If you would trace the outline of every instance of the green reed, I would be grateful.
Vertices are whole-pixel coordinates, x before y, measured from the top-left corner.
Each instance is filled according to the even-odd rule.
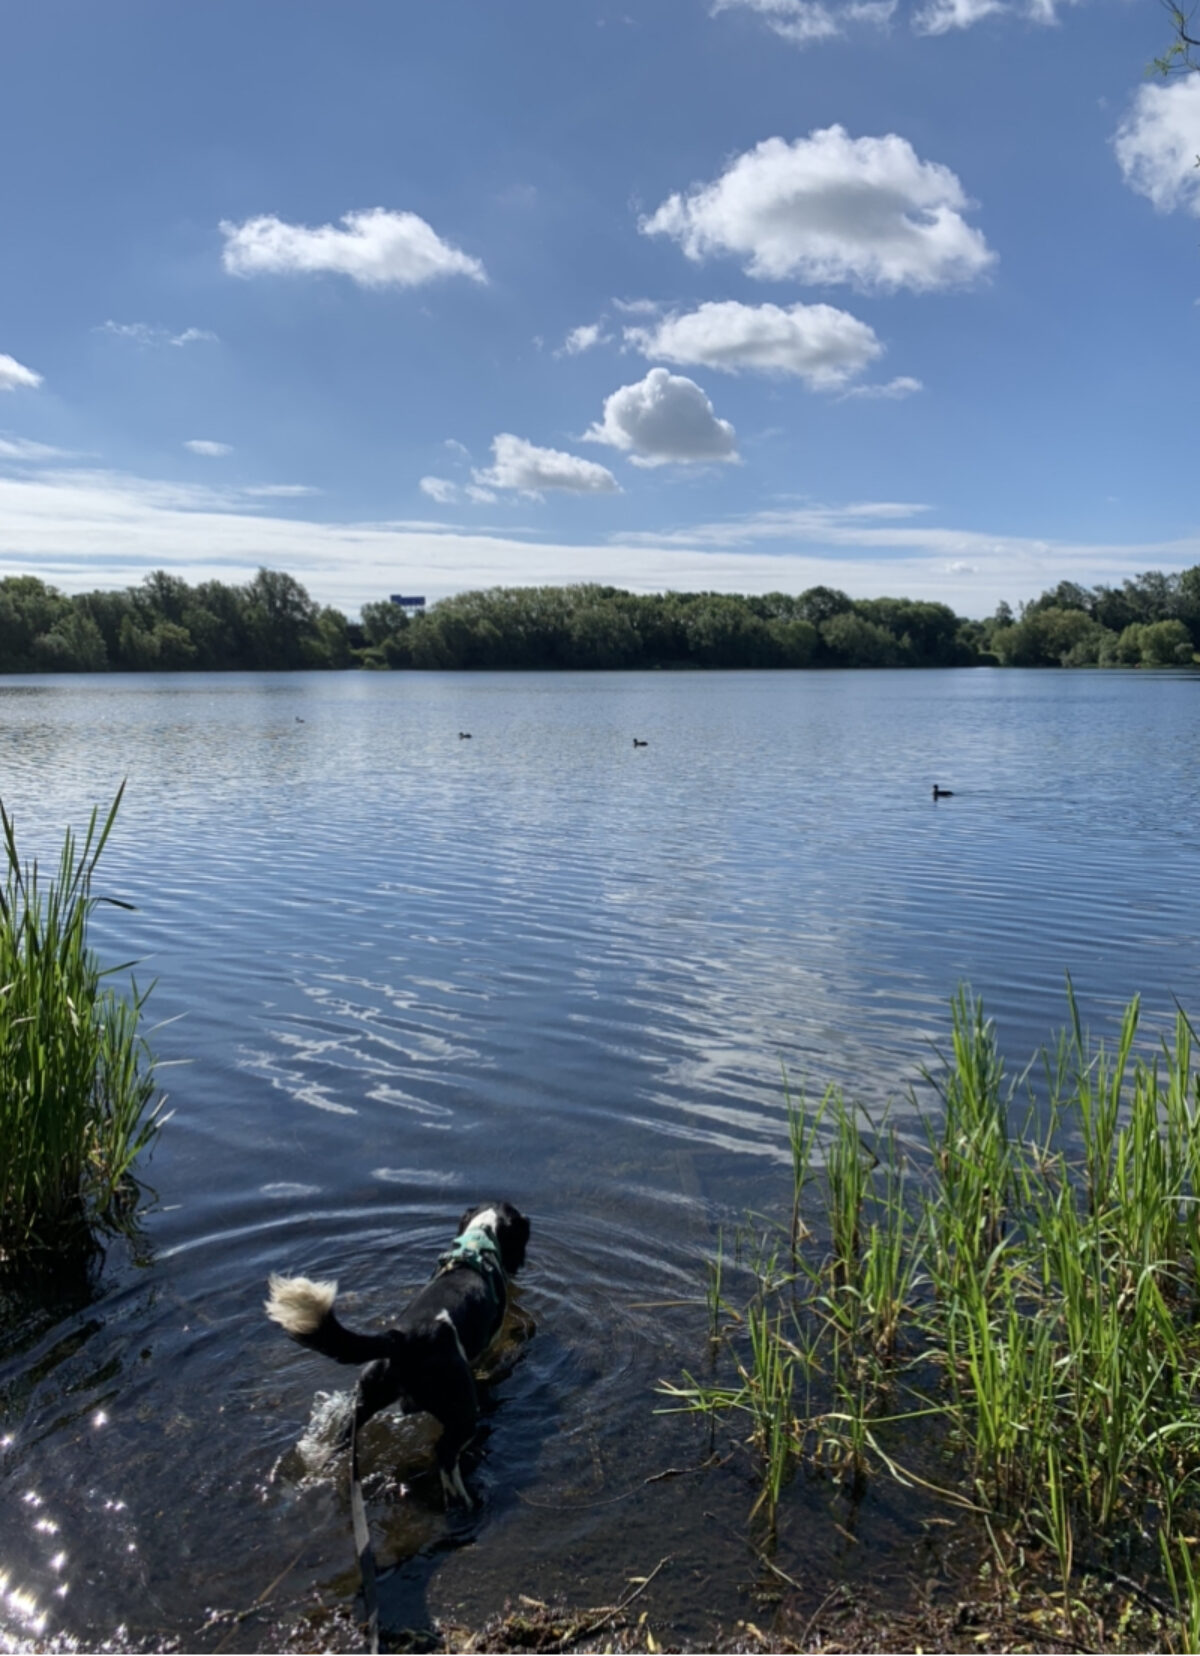
[[[125,998],[105,981],[124,966],[102,971],[88,943],[88,923],[100,901],[129,906],[91,893],[96,864],[111,833],[123,795],[123,784],[102,822],[94,809],[81,843],[69,829],[65,835],[56,877],[44,880],[36,862],[24,862],[18,851],[13,820],[0,802],[5,872],[0,898],[0,1263],[20,1256],[32,1247],[58,1246],[71,1234],[86,1234],[89,1222],[104,1223],[118,1208],[130,1185],[131,1167],[161,1126],[161,1100],[154,1102],[153,1060],[139,1027],[147,996],[134,982]]]
[[[1082,1553],[1154,1542],[1181,1616],[1200,1626],[1200,1573],[1187,1548],[1200,1529],[1200,1085],[1191,1026],[1181,1011],[1155,1057],[1137,1055],[1138,1001],[1127,1007],[1112,1049],[1086,1036],[1068,979],[1069,1025],[1043,1057],[1036,1107],[1031,1068],[1008,1081],[994,1027],[965,988],[951,1004],[951,1051],[933,1081],[939,1101],[910,1140],[885,1120],[882,1132],[832,1090],[811,1113],[787,1097],[792,1168],[790,1213],[774,1244],[763,1234],[744,1262],[748,1309],[722,1331],[723,1357],[737,1384],[723,1384],[719,1355],[712,1383],[663,1384],[673,1407],[751,1423],[746,1440],[762,1471],[760,1505],[773,1517],[793,1472],[836,1473],[852,1488],[873,1474],[915,1481],[983,1512],[992,1533],[1041,1537],[1058,1563],[1063,1593]]]

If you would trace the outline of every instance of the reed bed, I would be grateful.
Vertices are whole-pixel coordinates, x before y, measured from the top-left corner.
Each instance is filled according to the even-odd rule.
[[[1200,1532],[1200,1085],[1191,1026],[1181,1011],[1153,1058],[1137,1051],[1138,1001],[1126,1009],[1115,1044],[1093,1043],[1084,1032],[1068,980],[1069,1025],[1040,1060],[1009,1084],[992,1022],[965,988],[952,1002],[952,1051],[934,1075],[939,1107],[905,1115],[906,1137],[887,1120],[878,1126],[831,1088],[813,1109],[788,1098],[792,1166],[791,1219],[779,1225],[746,1224],[709,1279],[711,1373],[662,1384],[669,1404],[733,1426],[757,1466],[757,1519],[771,1529],[790,1480],[800,1473],[837,1477],[858,1490],[881,1475],[975,1512],[988,1531],[1054,1559],[1066,1604],[1079,1565],[1141,1562],[1174,1600],[1185,1638],[1200,1637],[1200,1566],[1192,1555]]]
[[[147,995],[131,977],[127,994],[120,993],[110,980],[130,965],[102,969],[88,941],[88,923],[101,901],[127,909],[130,905],[92,894],[93,875],[116,819],[124,791],[123,783],[103,821],[94,808],[81,842],[67,830],[56,876],[44,881],[37,864],[20,858],[12,818],[0,802],[5,871],[0,900],[0,1265],[23,1259],[35,1252],[60,1248],[112,1223],[128,1202],[134,1162],[150,1145],[161,1125],[163,1099],[155,1100],[154,1061],[140,1028]]]

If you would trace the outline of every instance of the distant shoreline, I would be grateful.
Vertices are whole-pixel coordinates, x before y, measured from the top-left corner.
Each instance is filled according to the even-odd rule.
[[[1062,583],[1014,612],[1004,603],[985,621],[961,618],[945,603],[899,598],[855,599],[832,587],[748,596],[708,592],[640,595],[601,585],[494,588],[451,596],[413,614],[386,598],[365,605],[357,622],[331,606],[320,606],[292,576],[264,568],[240,587],[211,580],[194,586],[164,571],[153,572],[136,588],[67,595],[30,575],[0,579],[0,676],[26,673],[337,670],[351,669],[548,671],[933,668],[993,666],[1193,668],[1200,639],[1200,569],[1199,565],[1175,575],[1147,571],[1115,588]]]

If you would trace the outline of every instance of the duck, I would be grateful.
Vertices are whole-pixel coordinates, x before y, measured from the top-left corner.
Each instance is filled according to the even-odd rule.
[[[470,732],[459,731],[458,734],[459,739],[472,739]]]
[[[648,746],[648,741],[634,737],[633,740],[633,745],[635,748]]]
[[[953,797],[953,791],[939,787],[935,782],[932,789],[932,796],[934,800],[945,798]]]

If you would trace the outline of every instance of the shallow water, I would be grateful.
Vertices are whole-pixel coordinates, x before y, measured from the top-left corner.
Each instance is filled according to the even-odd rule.
[[[519,1302],[537,1330],[498,1385],[471,1480],[482,1506],[472,1517],[443,1513],[425,1477],[430,1439],[421,1422],[376,1421],[365,1455],[388,1627],[416,1626],[430,1614],[477,1622],[519,1594],[608,1603],[669,1554],[644,1602],[684,1640],[755,1612],[743,1524],[754,1494],[733,1468],[657,1479],[703,1460],[708,1442],[686,1419],[655,1415],[654,1382],[705,1361],[704,1263],[723,1224],[783,1206],[786,1136],[783,1079],[817,1093],[832,1079],[870,1106],[908,1110],[907,1091],[948,1031],[948,997],[963,978],[981,993],[1019,1063],[1063,1021],[1065,971],[1098,1032],[1140,990],[1151,1036],[1181,1004],[1200,1013],[1195,823],[1200,819],[1200,677],[982,671],[917,674],[257,675],[0,680],[0,790],[24,848],[53,861],[63,826],[129,783],[98,889],[137,903],[137,913],[98,912],[95,940],[107,959],[144,958],[155,1017],[173,1114],[148,1172],[160,1199],[134,1246],[113,1245],[103,1269],[8,1293],[0,1312],[0,1626],[8,1635],[255,1650],[311,1605],[352,1607],[356,1580],[344,1481],[314,1473],[298,1453],[317,1396],[350,1377],[281,1338],[260,1313],[271,1269],[339,1277],[347,1317],[383,1322],[428,1273],[467,1203],[505,1195],[534,1218]],[[897,1492],[881,1485],[849,1525],[827,1486],[799,1483],[792,1488],[778,1562],[806,1580],[885,1569],[914,1527]]]

